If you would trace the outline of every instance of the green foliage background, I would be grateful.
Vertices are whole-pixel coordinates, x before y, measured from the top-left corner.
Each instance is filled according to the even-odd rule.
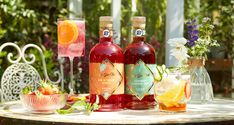
[[[57,31],[56,20],[60,17],[64,17],[68,15],[67,4],[67,0],[0,0],[0,45],[8,41],[18,43],[20,46],[28,43],[34,43],[41,46],[45,53],[48,72],[50,75],[59,67],[56,58],[57,36]],[[159,48],[155,47],[157,54],[157,62],[160,64],[164,63],[165,51],[165,28],[166,10],[167,0],[137,0],[137,12],[131,12],[131,0],[122,0],[121,13],[121,45],[124,49],[131,40],[131,16],[145,16],[147,19],[146,28],[147,36],[147,41],[150,43],[157,42],[160,46]],[[208,16],[212,18],[216,27],[214,31],[214,36],[218,41],[223,42],[226,47],[226,51],[229,55],[233,54],[231,44],[234,43],[233,21],[234,17],[233,13],[234,0],[224,0],[220,1],[206,0],[184,0],[185,4],[185,20]],[[81,87],[81,92],[88,92],[87,88],[88,84],[88,74],[87,68],[89,50],[94,44],[98,42],[98,36],[99,16],[111,15],[111,0],[83,0],[83,16],[86,21],[86,40],[88,48],[86,50],[86,56],[81,59],[82,63],[76,65],[85,65],[77,75],[77,77],[83,79],[78,84],[83,84],[87,87]],[[9,64],[5,59],[7,53],[3,51],[0,55],[0,77],[4,70]],[[42,66],[40,57],[38,51],[30,50],[31,52],[36,54],[38,61],[34,66],[37,68],[42,75]],[[53,43],[49,47],[45,45],[48,41],[45,36],[49,36],[50,42]],[[5,51],[13,51],[9,48],[6,48]]]

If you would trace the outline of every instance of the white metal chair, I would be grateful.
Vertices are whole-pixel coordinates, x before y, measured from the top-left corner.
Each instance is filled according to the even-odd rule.
[[[0,53],[5,47],[9,47],[9,46],[13,47],[17,50],[18,54],[16,59],[12,59],[13,55],[11,52],[7,54],[7,59],[12,65],[9,66],[4,72],[1,79],[0,88],[0,92],[1,102],[19,100],[19,95],[22,89],[23,88],[28,85],[36,86],[37,84],[41,79],[41,77],[38,72],[31,64],[33,64],[34,63],[36,59],[35,55],[31,54],[30,53],[26,55],[25,52],[28,48],[37,49],[40,53],[42,60],[44,74],[45,80],[49,81],[55,84],[59,83],[59,82],[63,81],[62,76],[61,76],[59,71],[54,72],[54,76],[55,74],[58,78],[58,81],[54,81],[50,80],[49,76],[48,76],[46,67],[45,58],[43,54],[43,52],[41,48],[34,44],[28,44],[24,46],[21,49],[17,44],[9,42],[5,43],[0,46]],[[30,60],[27,60],[26,57],[30,58]]]

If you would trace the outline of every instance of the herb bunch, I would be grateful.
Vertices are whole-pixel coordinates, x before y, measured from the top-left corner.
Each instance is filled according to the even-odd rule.
[[[207,58],[207,53],[210,52],[210,47],[217,46],[219,46],[218,42],[212,38],[212,32],[214,28],[214,25],[211,24],[211,19],[207,17],[203,18],[201,23],[202,24],[198,25],[196,20],[193,20],[189,21],[186,23],[187,27],[188,38],[186,46],[188,49],[188,54],[190,57],[197,58],[205,57],[206,60]]]

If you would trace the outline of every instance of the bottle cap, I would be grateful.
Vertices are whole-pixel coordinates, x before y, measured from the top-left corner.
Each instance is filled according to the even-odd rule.
[[[132,17],[132,21],[135,22],[143,22],[141,23],[146,22],[146,18],[143,16],[134,16],[136,17]]]
[[[146,18],[142,16],[136,16],[132,18],[132,23],[133,27],[143,27],[141,25],[143,24],[145,27]]]
[[[113,20],[111,16],[101,16],[99,19],[100,23],[99,21],[100,28],[106,28],[104,27],[108,28],[112,28],[113,22]]]
[[[113,31],[113,20],[111,16],[101,16],[99,19],[99,32],[100,38],[105,37],[112,37],[113,33],[112,29]]]
[[[105,22],[112,22],[113,20],[111,16],[101,16],[99,19],[100,22],[104,21]]]

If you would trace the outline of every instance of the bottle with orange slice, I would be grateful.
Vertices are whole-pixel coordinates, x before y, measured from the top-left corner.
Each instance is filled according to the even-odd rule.
[[[75,92],[74,89],[73,70],[73,59],[76,57],[80,57],[84,55],[85,45],[85,21],[82,19],[59,19],[57,23],[57,27],[58,45],[58,57],[68,57],[70,61],[70,85],[69,83],[70,94],[72,94]]]
[[[155,85],[155,97],[158,104],[159,110],[162,111],[177,112],[181,112],[186,111],[186,103],[190,98],[191,93],[190,84],[190,75],[185,75],[178,73],[168,73],[168,74],[164,76],[160,82]]]

